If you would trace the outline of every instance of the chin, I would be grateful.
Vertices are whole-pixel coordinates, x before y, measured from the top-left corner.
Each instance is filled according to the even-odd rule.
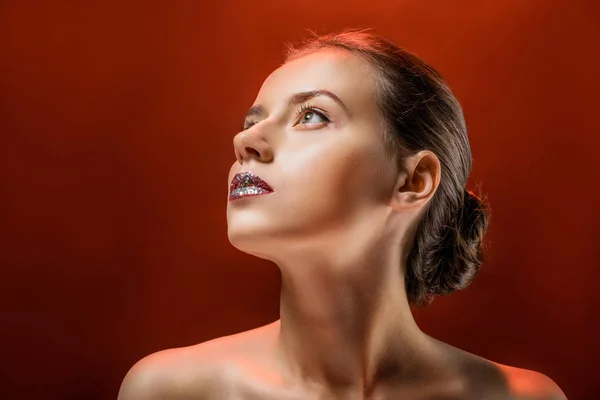
[[[245,253],[264,259],[270,259],[269,254],[269,248],[271,252],[274,247],[273,240],[273,234],[267,234],[254,224],[228,224],[227,235],[228,233],[228,239],[232,246]]]

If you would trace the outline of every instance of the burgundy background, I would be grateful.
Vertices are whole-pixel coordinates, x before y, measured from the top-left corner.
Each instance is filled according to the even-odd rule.
[[[278,270],[273,264],[237,251],[228,243],[226,231],[227,171],[235,159],[231,141],[265,77],[281,62],[285,42],[300,39],[308,28],[324,33],[350,27],[371,27],[422,57],[442,73],[463,105],[475,160],[470,187],[480,182],[493,207],[489,233],[490,259],[475,282],[468,290],[440,299],[416,314],[421,328],[434,337],[498,362],[541,371],[555,380],[571,400],[600,398],[599,374],[592,364],[600,354],[597,338],[600,222],[598,95],[600,21],[597,1],[313,1],[294,2],[254,1],[7,1],[0,2],[0,153],[1,295],[0,398],[9,399],[115,399],[122,378],[133,363],[156,350],[192,344],[266,324],[278,318]]]

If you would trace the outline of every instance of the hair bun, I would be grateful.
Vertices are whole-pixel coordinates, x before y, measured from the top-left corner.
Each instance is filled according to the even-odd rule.
[[[441,224],[435,223],[431,225],[444,226],[437,235],[430,236],[425,240],[417,241],[410,257],[412,266],[407,269],[407,291],[410,303],[419,306],[427,305],[432,302],[435,296],[446,295],[469,286],[479,271],[484,260],[485,248],[483,239],[489,222],[489,212],[485,202],[473,192],[465,189],[463,193],[463,199],[455,210],[447,210],[442,217],[445,222]],[[432,227],[421,226],[420,229],[428,230]]]
[[[454,291],[464,289],[470,285],[479,271],[484,259],[484,237],[489,221],[489,216],[481,198],[471,191],[465,189],[463,201],[458,211],[453,225],[449,225],[446,229],[445,242],[443,246],[447,251],[444,263],[438,265],[439,271],[434,275],[438,278],[430,283],[430,295],[446,295]]]

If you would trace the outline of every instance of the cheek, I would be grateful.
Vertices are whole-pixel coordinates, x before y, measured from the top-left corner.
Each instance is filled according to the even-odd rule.
[[[325,214],[332,214],[348,211],[359,205],[372,200],[381,181],[381,177],[377,175],[376,164],[378,160],[374,151],[370,151],[367,145],[357,143],[351,146],[346,143],[333,143],[327,146],[315,146],[311,148],[305,148],[300,152],[291,153],[282,157],[281,176],[288,178],[285,183],[286,193],[286,199],[303,209],[311,209],[316,212],[320,211]]]

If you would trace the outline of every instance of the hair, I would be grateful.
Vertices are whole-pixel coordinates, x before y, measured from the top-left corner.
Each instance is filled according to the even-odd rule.
[[[420,307],[430,304],[435,296],[448,294],[468,287],[479,271],[485,252],[484,237],[490,217],[489,207],[482,197],[465,188],[472,166],[471,151],[461,106],[437,71],[413,54],[408,52],[387,39],[363,30],[348,30],[341,33],[334,33],[310,38],[296,46],[289,45],[285,60],[287,62],[319,49],[332,48],[342,49],[363,57],[371,66],[374,72],[375,96],[374,100],[383,116],[381,131],[387,153],[401,163],[408,156],[422,150],[431,150],[438,158],[441,165],[441,179],[436,191],[413,226],[413,243],[407,243],[411,248],[405,248],[405,286],[409,304]]]

